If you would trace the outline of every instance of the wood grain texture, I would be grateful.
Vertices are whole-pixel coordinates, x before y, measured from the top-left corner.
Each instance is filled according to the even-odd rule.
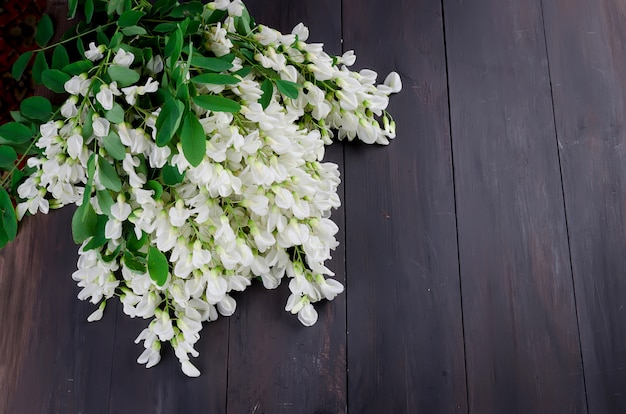
[[[0,413],[108,413],[109,383],[113,345],[112,337],[115,327],[115,318],[109,315],[97,324],[89,324],[86,319],[95,309],[94,305],[80,301],[76,298],[79,289],[71,277],[76,268],[78,246],[72,241],[70,225],[73,209],[68,208],[48,214],[24,218],[17,239],[0,252],[0,315],[3,331],[0,341]],[[48,1],[47,11],[56,23],[55,40],[69,27],[66,17],[67,9],[66,2],[61,0]],[[114,313],[117,305],[109,304],[109,311]],[[36,93],[45,92],[40,87]]]
[[[344,48],[355,49],[358,58],[355,66],[372,68],[379,72],[381,83],[389,71],[395,70],[402,76],[404,88],[401,94],[393,96],[390,109],[398,124],[397,138],[387,147],[368,146],[355,143],[346,146],[346,237],[348,320],[348,395],[349,413],[458,413],[467,411],[455,222],[455,213],[449,128],[444,41],[440,1],[406,1],[343,0]]]
[[[97,324],[89,324],[85,319],[94,309],[93,305],[79,301],[76,297],[78,290],[70,276],[76,268],[77,248],[71,238],[70,225],[72,210],[27,218],[23,223],[17,240],[0,253],[0,297],[3,333],[0,354],[1,371],[0,382],[0,413],[107,413],[114,326],[115,319],[110,314]]]
[[[312,327],[303,327],[295,316],[283,311],[289,293],[286,280],[277,291],[267,291],[257,285],[238,297],[238,310],[231,320],[229,355],[228,400],[228,412],[233,414],[244,413],[344,413],[346,409],[346,359],[345,295],[340,295],[331,302],[316,304],[320,320]],[[340,3],[332,0],[316,1],[310,0],[295,2],[288,0],[268,1],[246,1],[251,13],[257,21],[287,33],[299,22],[304,22],[310,30],[309,42],[323,42],[327,53],[341,54]],[[333,212],[332,218],[341,229],[337,237],[340,243],[329,266],[336,274],[336,279],[344,281],[344,223],[343,208]],[[334,144],[327,148],[325,159],[342,165],[343,149],[342,144]]]
[[[483,0],[463,2],[449,0],[444,3],[456,193],[469,407],[475,413],[513,413],[586,412],[585,397],[561,186],[540,1],[520,2],[513,0]]]
[[[575,283],[587,393],[590,413],[626,413],[626,312],[624,308],[624,295],[626,291],[626,237],[626,132],[625,127],[626,99],[626,31],[626,8],[623,2],[576,0],[544,2],[545,23],[553,90],[556,124],[559,143]]]

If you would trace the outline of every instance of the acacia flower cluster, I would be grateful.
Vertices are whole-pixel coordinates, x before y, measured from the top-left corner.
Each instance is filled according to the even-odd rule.
[[[118,297],[127,315],[151,320],[135,341],[145,347],[137,361],[150,367],[159,362],[162,343],[170,342],[186,376],[201,374],[189,359],[199,355],[195,347],[203,322],[234,314],[237,304],[230,292],[245,290],[256,278],[268,289],[275,289],[286,276],[291,293],[284,308],[309,327],[319,318],[313,304],[323,299],[331,300],[344,289],[325,265],[336,246],[337,227],[330,218],[331,211],[341,205],[337,190],[340,180],[337,164],[323,161],[325,147],[334,138],[386,144],[395,136],[395,124],[386,111],[390,94],[400,92],[401,80],[395,72],[378,85],[373,70],[351,71],[356,56],[351,51],[339,56],[326,55],[321,44],[307,43],[308,29],[301,23],[286,35],[264,25],[255,25],[241,1],[219,0],[208,4],[164,2],[124,10],[124,2],[102,1],[109,17],[119,14],[117,24],[109,23],[112,36],[99,35],[82,50],[83,59],[58,71],[66,99],[49,120],[40,123],[34,153],[27,161],[27,171],[17,187],[17,217],[73,204],[78,206],[72,222],[74,240],[80,244],[78,266],[73,278],[81,289],[78,297],[99,306],[88,321],[101,319],[108,299]],[[166,15],[171,23],[157,23],[150,18]]]

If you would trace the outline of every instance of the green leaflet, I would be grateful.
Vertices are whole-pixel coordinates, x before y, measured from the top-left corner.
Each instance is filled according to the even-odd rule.
[[[52,114],[52,106],[50,102],[47,98],[39,96],[34,96],[25,99],[21,102],[20,106],[20,110],[22,114],[29,118],[41,121],[48,121]]]
[[[38,52],[35,57],[32,69],[32,73],[33,79],[36,84],[42,84],[42,78],[43,72],[49,69],[49,67],[43,52]]]
[[[102,157],[98,157],[98,176],[102,185],[107,188],[115,192],[120,192],[122,185],[120,178],[116,171],[115,167]]]
[[[265,79],[262,84],[261,87],[262,92],[263,90],[263,94],[259,101],[261,105],[263,110],[265,110],[268,106],[271,101],[274,89],[274,85],[270,79]]]
[[[85,17],[87,24],[91,23],[95,7],[94,6],[94,0],[87,0],[85,1],[84,10]]]
[[[184,113],[184,104],[180,101],[170,96],[169,92],[165,92],[166,100],[156,122],[157,133],[156,138],[156,144],[161,147],[166,145],[169,143],[179,127]]]
[[[0,144],[20,144],[32,139],[34,135],[32,131],[24,125],[16,122],[10,122],[0,126]]]
[[[130,10],[123,13],[118,20],[117,23],[120,28],[127,28],[125,27],[135,26],[138,22],[146,13],[141,11],[135,10]]]
[[[236,84],[239,83],[239,79],[234,76],[230,75],[214,73],[205,73],[191,78],[191,81],[195,83],[207,84],[224,85]]]
[[[62,69],[62,71],[70,75],[78,75],[82,73],[87,72],[93,67],[93,63],[88,60],[83,60],[74,62],[64,66]]]
[[[293,82],[279,79],[274,80],[278,89],[282,94],[292,99],[297,99],[299,93],[298,89],[299,85]]]
[[[199,165],[205,156],[206,150],[206,135],[202,126],[198,120],[195,114],[191,112],[187,112],[182,127],[180,137],[184,156],[191,165],[195,167]]]
[[[181,28],[177,27],[175,31],[171,35],[168,40],[166,44],[164,53],[167,58],[174,64],[180,56],[181,50],[182,50],[183,36]]]
[[[54,92],[59,93],[65,93],[64,84],[71,79],[69,75],[59,70],[55,69],[49,69],[42,72],[42,82],[46,87]]]
[[[0,213],[2,232],[2,237],[0,237],[0,247],[2,247],[8,242],[14,240],[17,234],[17,219],[15,211],[10,198],[5,189],[0,187]]]
[[[69,55],[66,49],[63,45],[57,45],[54,49],[52,59],[52,68],[61,70],[69,64]]]
[[[181,183],[184,177],[184,174],[181,174],[176,166],[171,165],[167,164],[162,168],[161,173],[162,179],[164,184],[168,186],[173,186]]]
[[[154,180],[149,180],[146,184],[146,186],[150,189],[154,191],[154,193],[153,198],[156,200],[160,199],[161,196],[163,192],[163,187],[158,181]]]
[[[13,167],[14,164],[17,159],[17,154],[14,148],[10,146],[6,145],[0,145],[0,169],[5,169],[7,170]]]
[[[49,15],[44,14],[41,19],[37,25],[35,38],[36,42],[39,46],[44,47],[51,39],[54,33],[53,23]]]
[[[108,68],[107,72],[109,75],[112,81],[117,81],[119,87],[124,87],[129,86],[135,83],[139,80],[140,76],[138,72],[134,70],[124,67],[116,65],[113,65]]]
[[[235,101],[234,100],[217,95],[201,95],[193,98],[194,103],[203,108],[206,109],[217,112],[225,112],[234,113],[238,112],[241,108],[240,104]]]
[[[110,130],[109,134],[103,138],[104,147],[108,155],[109,155],[116,160],[121,161],[125,160],[126,154],[126,147],[122,143],[120,139],[118,134],[114,131]]]
[[[109,191],[107,190],[101,190],[96,192],[96,196],[97,198],[99,207],[106,216],[110,216],[111,206],[115,203]]]
[[[118,124],[123,123],[124,121],[124,116],[125,114],[123,108],[118,103],[114,103],[112,109],[109,110],[105,112],[105,118],[113,123]]]
[[[232,63],[221,59],[201,56],[202,55],[195,54],[191,60],[191,65],[197,67],[208,70],[214,72],[220,72],[228,70],[233,67]]]
[[[80,244],[94,235],[98,218],[93,208],[89,202],[82,204],[75,212],[72,219],[72,235],[75,243]]]
[[[147,33],[147,31],[142,27],[134,25],[135,26],[129,26],[122,29],[121,30],[124,35],[129,36],[143,35]]]
[[[12,75],[14,79],[19,80],[21,77],[33,54],[32,50],[22,54],[15,62],[12,68]]]
[[[154,247],[150,246],[148,254],[148,271],[151,277],[159,286],[163,286],[167,280],[169,272],[169,267],[167,259],[165,255],[161,251]]]

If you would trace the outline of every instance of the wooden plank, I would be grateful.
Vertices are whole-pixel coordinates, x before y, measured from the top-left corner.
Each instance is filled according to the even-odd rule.
[[[115,317],[110,314],[97,323],[89,324],[85,319],[94,309],[93,305],[79,301],[76,297],[78,290],[71,276],[76,267],[77,247],[72,241],[70,225],[72,212],[69,208],[63,211],[29,218],[24,221],[17,239],[0,253],[0,314],[3,332],[0,341],[0,412],[13,413],[107,413],[107,406]]]
[[[295,317],[283,310],[289,292],[285,283],[276,291],[267,291],[259,286],[248,289],[244,294],[237,297],[238,309],[231,321],[229,354],[228,411],[235,414],[248,412],[261,413],[293,413],[297,412],[344,413],[346,409],[345,312],[345,295],[339,295],[333,302],[317,304],[319,319],[316,325],[309,328],[302,326]],[[324,42],[326,52],[337,54],[341,53],[340,36],[340,2],[331,0],[315,1],[311,0],[295,2],[288,0],[269,1],[245,1],[257,21],[288,33],[300,20],[310,28],[310,42]],[[332,261],[329,265],[340,281],[344,281],[344,242],[343,229],[337,236],[341,244],[334,253]],[[338,143],[327,148],[325,159],[342,165],[343,147]],[[333,212],[333,219],[342,230],[344,223],[343,208]]]
[[[382,2],[371,0],[344,0],[343,15],[344,49],[356,49],[357,66],[373,68],[381,74],[379,81],[391,70],[397,70],[403,79],[404,91],[392,97],[390,110],[398,123],[398,137],[387,147],[366,146],[355,143],[346,146],[346,162],[345,166],[348,323],[348,393],[349,411],[357,413],[459,413],[467,411],[460,298],[456,241],[454,196],[450,145],[444,40],[440,1],[435,0]]]
[[[17,239],[0,252],[0,318],[3,332],[0,338],[0,413],[106,413],[108,409],[108,395],[115,323],[114,315],[107,315],[99,323],[89,324],[86,319],[95,309],[94,305],[77,300],[78,287],[71,277],[76,268],[78,246],[73,243],[71,233],[72,208],[66,208],[62,211],[25,218],[21,224]],[[56,40],[70,25],[66,18],[67,3],[61,0],[50,0],[46,9],[56,23]],[[110,303],[109,311],[115,312],[116,306]],[[38,88],[37,93],[46,93],[45,89]]]
[[[463,2],[449,0],[444,5],[458,225],[460,270],[462,288],[469,408],[476,413],[513,413],[586,412],[585,398],[556,141],[554,133],[550,87],[540,2],[519,2],[515,0],[482,0]]]
[[[626,9],[623,2],[582,0],[544,2],[545,23],[564,188],[579,320],[589,413],[620,413],[626,411],[626,350],[626,313],[624,309],[626,256],[626,196],[626,136],[624,120],[626,109],[626,31]]]
[[[110,413],[183,413],[187,414],[224,413],[226,409],[226,399],[228,319],[223,317],[217,321],[205,325],[200,333],[201,338],[195,347],[201,355],[192,361],[202,374],[199,378],[188,378],[182,373],[179,362],[168,344],[162,347],[162,358],[158,365],[149,369],[136,363],[137,358],[143,350],[143,344],[136,345],[132,342],[146,326],[149,321],[132,319],[122,313],[121,306],[118,312],[114,357],[112,369],[110,399]]]

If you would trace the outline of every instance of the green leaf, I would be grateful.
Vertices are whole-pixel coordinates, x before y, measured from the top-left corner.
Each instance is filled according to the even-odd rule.
[[[85,118],[82,129],[82,134],[83,138],[87,141],[88,140],[92,137],[93,133],[93,118],[94,110],[91,108],[89,108],[85,117]]]
[[[182,128],[180,136],[183,153],[188,162],[195,167],[199,165],[204,158],[206,151],[206,140],[207,138],[204,130],[197,118],[195,114],[191,112],[187,112]]]
[[[299,91],[298,92],[299,84],[289,81],[277,79],[275,81],[278,89],[282,94],[292,99],[297,99]]]
[[[86,0],[85,3],[84,8],[84,12],[87,24],[91,23],[93,17],[94,9],[95,9],[93,0]]]
[[[203,108],[216,112],[227,112],[234,113],[238,112],[241,108],[240,104],[235,101],[234,100],[217,95],[201,95],[193,98],[194,103]]]
[[[160,33],[168,33],[176,29],[177,25],[175,23],[169,22],[165,22],[167,23],[162,23],[158,24],[154,27],[153,31]]]
[[[54,48],[52,59],[52,69],[58,69],[62,70],[66,66],[69,64],[69,57],[68,53],[66,49],[63,45],[59,45]]]
[[[125,251],[123,257],[124,261],[124,265],[130,269],[137,272],[144,273],[146,272],[146,268],[145,264],[140,261],[138,257],[134,255],[129,251]]]
[[[120,45],[122,41],[124,36],[123,35],[121,32],[116,32],[112,37],[109,46],[110,49],[114,49],[114,50]]]
[[[154,193],[153,197],[155,200],[159,200],[163,192],[163,187],[158,181],[154,180],[149,180],[146,184],[150,189],[154,191]]]
[[[22,114],[32,119],[43,121],[48,121],[52,114],[52,106],[50,102],[47,98],[39,96],[35,96],[24,99],[21,103],[20,108]]]
[[[42,84],[42,76],[43,72],[49,69],[45,56],[43,52],[37,52],[33,65],[32,72],[33,79],[36,84]]]
[[[191,81],[195,83],[207,84],[224,85],[236,84],[239,83],[239,79],[231,75],[222,74],[214,73],[205,73],[191,78]]]
[[[106,46],[104,47],[109,47],[110,41],[105,32],[101,30],[98,30],[96,33],[96,37],[97,43]]]
[[[236,75],[242,78],[246,77],[252,70],[252,67],[250,66],[245,66],[232,74],[235,75]]]
[[[96,192],[96,196],[97,198],[99,207],[106,216],[110,216],[111,206],[115,203],[109,191],[107,190],[101,190]]]
[[[37,25],[35,38],[36,42],[39,46],[44,47],[51,39],[54,33],[53,23],[49,15],[44,14]]]
[[[42,82],[46,87],[54,92],[59,93],[65,93],[64,86],[65,82],[69,81],[71,77],[67,74],[59,70],[55,69],[47,69],[42,74]]]
[[[166,44],[164,54],[165,52],[165,57],[169,58],[173,63],[177,61],[180,55],[182,48],[183,36],[180,27],[177,27],[176,29],[169,38]]]
[[[127,28],[125,27],[135,26],[138,22],[145,14],[144,12],[136,10],[130,10],[123,13],[120,17],[117,23],[120,28]]]
[[[82,73],[88,72],[93,67],[93,63],[88,60],[79,60],[81,61],[74,62],[64,66],[62,69],[62,71],[71,75],[78,75]]]
[[[77,9],[78,4],[78,0],[68,0],[68,17],[69,19],[73,19],[75,16]]]
[[[148,237],[146,233],[142,231],[142,236],[138,239],[134,232],[130,232],[126,241],[126,248],[133,252],[138,252],[146,245],[148,241]]]
[[[12,75],[14,79],[19,80],[21,77],[33,54],[33,51],[28,51],[20,55],[13,65],[12,70]]]
[[[109,134],[105,137],[103,139],[105,149],[110,156],[116,160],[121,161],[125,159],[126,153],[126,147],[122,143],[118,135],[114,130],[110,130]]]
[[[184,174],[181,174],[176,166],[171,165],[167,164],[162,168],[161,175],[162,173],[162,179],[165,185],[169,186],[173,186],[181,183],[184,177]]]
[[[129,26],[122,29],[121,30],[124,35],[129,36],[143,35],[147,34],[147,31],[143,28],[139,26],[133,25],[135,26]]]
[[[0,168],[7,169],[12,167],[17,159],[17,154],[15,150],[11,147],[3,144],[0,148]]]
[[[206,22],[207,24],[211,24],[216,23],[223,20],[227,15],[227,11],[225,10],[213,10],[211,14],[206,18]]]
[[[228,70],[234,66],[230,63],[221,59],[201,56],[202,55],[194,55],[191,60],[191,65],[197,67],[208,70],[214,72],[220,72]]]
[[[191,20],[188,25],[184,33],[184,35],[193,35],[197,33],[199,29],[201,24],[201,20]]]
[[[107,15],[111,16],[117,11],[118,14],[120,14],[119,10],[121,6],[122,8],[123,6],[123,0],[109,0],[107,6]]]
[[[157,131],[156,138],[156,144],[161,147],[166,145],[172,138],[180,126],[184,111],[184,104],[180,101],[173,98],[167,93],[166,101],[157,119],[156,124]]]
[[[28,141],[34,137],[33,132],[29,128],[22,124],[15,122],[10,122],[0,126],[0,137],[1,143],[13,143],[20,144]]]
[[[2,226],[7,237],[8,241],[14,240],[17,234],[17,219],[15,211],[9,195],[4,188],[0,187],[0,207]]]
[[[105,112],[105,118],[112,122],[112,123],[119,124],[124,122],[124,116],[125,114],[123,109],[118,103],[114,103],[112,109],[109,110]]]
[[[148,271],[151,277],[159,286],[163,286],[167,280],[169,272],[169,267],[167,259],[165,255],[161,251],[154,247],[150,245],[148,255]]]
[[[107,160],[102,157],[98,157],[98,168],[99,166],[98,174],[101,184],[105,187],[115,192],[120,192],[122,185],[120,178],[114,166],[110,164]]]
[[[97,222],[97,215],[89,202],[82,204],[75,212],[73,216],[71,225],[72,227],[72,235],[75,243],[80,244],[94,235]]]
[[[83,250],[86,251],[100,247],[104,245],[108,240],[105,235],[106,224],[108,220],[108,217],[103,215],[97,215],[96,225],[95,226],[93,236],[85,246]]]
[[[140,77],[139,73],[134,70],[124,67],[116,65],[113,65],[108,68],[107,72],[113,81],[117,81],[119,87],[123,87],[132,85],[138,81]]]
[[[176,18],[193,17],[197,16],[201,14],[203,10],[203,4],[197,1],[192,1],[190,2],[184,3],[177,6],[170,12],[169,16]]]
[[[262,84],[261,87],[262,92],[263,90],[263,94],[259,101],[261,105],[263,110],[265,110],[268,106],[271,101],[272,95],[273,95],[274,87],[272,81],[269,79],[265,79]]]

